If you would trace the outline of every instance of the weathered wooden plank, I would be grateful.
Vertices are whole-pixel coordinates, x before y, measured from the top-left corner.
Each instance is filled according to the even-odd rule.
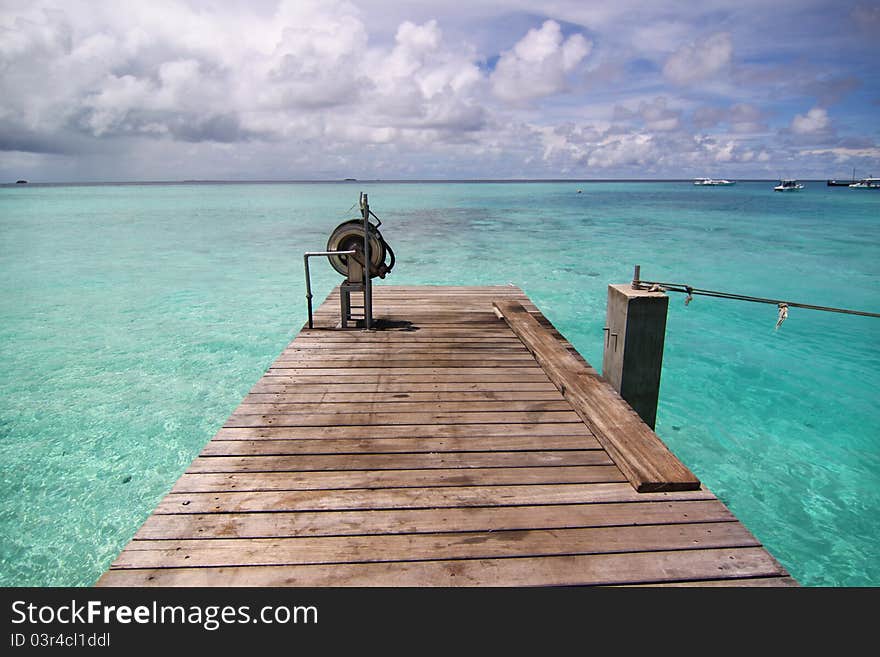
[[[698,488],[700,484],[698,478],[678,460],[659,438],[629,407],[607,382],[585,371],[583,366],[553,339],[518,303],[498,301],[495,305],[515,332],[535,355],[540,364],[596,436],[637,490],[648,491]]]
[[[280,376],[264,377],[254,385],[251,392],[292,392],[315,393],[325,392],[342,393],[360,393],[367,394],[377,392],[410,393],[423,392],[507,392],[552,391],[558,395],[558,389],[547,379],[539,381],[524,382],[520,380],[514,381],[464,381],[454,380],[447,382],[428,381],[392,382],[387,381],[386,377],[354,383],[347,379],[343,383],[338,379],[332,379],[328,382],[318,382],[314,379],[296,381]]]
[[[272,383],[276,380],[288,384],[326,384],[331,383],[340,384],[413,383],[453,383],[460,387],[467,383],[497,383],[520,384],[526,382],[539,383],[550,382],[545,373],[540,368],[533,370],[535,374],[517,374],[511,367],[503,375],[497,371],[493,373],[457,373],[448,369],[446,374],[437,374],[426,368],[423,373],[396,374],[391,371],[381,375],[374,374],[348,373],[342,376],[317,371],[299,370],[296,374],[292,374],[292,370],[269,370],[264,376],[265,383]],[[365,390],[371,389],[365,386]]]
[[[292,387],[282,392],[264,392],[250,393],[244,398],[242,403],[269,403],[274,402],[292,404],[296,403],[311,404],[322,403],[331,404],[356,402],[361,404],[402,403],[418,402],[427,403],[521,401],[555,401],[564,399],[556,389],[550,390],[521,391],[515,390],[488,391],[476,390],[463,391],[393,392],[361,392],[357,391],[341,392],[301,392]]]
[[[433,295],[429,297],[421,297],[414,295],[397,293],[393,292],[374,294],[373,299],[374,308],[384,309],[397,307],[412,308],[421,313],[430,313],[433,308],[440,308],[450,312],[485,311],[486,308],[491,308],[491,301],[495,298],[500,298],[528,302],[528,298],[521,294],[496,294],[490,291],[484,291],[477,293],[460,293],[445,295]],[[352,298],[357,300],[357,305],[362,307],[362,294]],[[337,304],[332,303],[334,296],[330,296],[330,313]]]
[[[282,353],[302,355],[315,354],[343,354],[364,353],[373,354],[437,352],[445,352],[458,355],[501,354],[521,354],[525,352],[530,358],[531,355],[521,342],[511,334],[509,338],[503,340],[499,338],[491,341],[472,339],[449,338],[445,340],[438,338],[429,339],[358,341],[350,340],[336,341],[331,338],[324,340],[314,340],[298,338],[289,344]]]
[[[308,363],[308,367],[319,366],[321,362],[331,363],[331,367],[350,365],[362,367],[383,367],[387,361],[419,362],[436,360],[453,361],[459,364],[466,363],[525,362],[530,364],[534,363],[534,358],[526,349],[518,350],[482,349],[452,350],[441,347],[429,348],[381,350],[362,346],[348,348],[344,346],[338,349],[317,350],[308,348],[283,352],[274,363]]]
[[[292,342],[280,353],[278,357],[345,358],[358,353],[369,353],[383,358],[390,355],[417,353],[444,353],[456,356],[471,357],[482,355],[506,357],[513,356],[533,358],[522,343],[509,340],[505,342],[479,340],[475,338],[467,342],[408,341],[324,342],[322,347],[318,342],[300,342],[296,340]]]
[[[441,301],[447,299],[472,306],[478,305],[478,300],[492,299],[494,295],[500,295],[506,297],[527,299],[523,290],[515,286],[474,286],[470,287],[448,286],[437,286],[433,291],[431,286],[414,286],[410,289],[405,289],[398,286],[388,286],[382,285],[374,287],[375,292],[374,297],[378,303],[384,303],[387,299],[402,298],[416,303],[423,302],[428,303]],[[334,288],[329,294],[329,298],[338,297],[339,292],[338,288]]]
[[[317,454],[390,453],[426,453],[449,452],[557,450],[602,450],[593,436],[545,436],[538,440],[533,436],[504,436],[485,437],[409,438],[312,439],[288,439],[212,440],[202,449],[201,456],[221,456]]]
[[[791,577],[777,577],[769,576],[767,577],[744,577],[724,579],[718,579],[682,582],[667,582],[647,584],[621,585],[632,587],[645,587],[649,586],[658,587],[758,587],[797,587],[800,585]]]
[[[493,322],[498,318],[490,316],[492,300],[496,298],[523,303],[526,299],[510,296],[494,297],[490,295],[471,296],[457,301],[449,299],[434,299],[423,301],[403,298],[395,299],[380,299],[374,303],[374,309],[382,312],[381,318],[392,316],[397,312],[402,311],[421,320],[446,316],[452,317],[464,314],[485,315],[489,321]],[[530,312],[538,312],[533,304]],[[322,312],[332,313],[331,308]]]
[[[563,399],[552,401],[520,401],[506,400],[502,401],[444,402],[415,402],[397,399],[393,401],[379,402],[336,402],[304,403],[269,402],[265,403],[246,401],[240,404],[234,411],[234,415],[307,414],[352,414],[367,413],[371,414],[390,413],[445,413],[466,414],[478,412],[521,413],[556,411],[571,411],[571,405]]]
[[[374,373],[374,370],[385,370],[392,374],[406,374],[413,369],[451,369],[484,370],[490,367],[496,370],[500,368],[514,368],[518,370],[538,367],[533,358],[521,359],[494,360],[486,358],[466,359],[438,357],[431,358],[427,356],[412,358],[402,356],[398,358],[377,358],[373,359],[355,358],[344,360],[340,359],[288,358],[277,360],[269,366],[272,370],[289,369],[298,369],[323,370],[339,369],[352,370],[352,374],[363,374]]]
[[[467,312],[450,311],[426,312],[418,315],[418,323],[422,325],[443,326],[443,325],[460,326],[464,324],[477,324],[491,326],[498,326],[499,320],[492,311],[474,311]],[[413,321],[415,313],[403,308],[404,313],[387,312],[383,310],[381,320],[393,322]],[[377,310],[381,310],[381,308],[374,308],[374,317]],[[338,316],[333,318],[338,321]],[[319,316],[316,312],[315,317]]]
[[[434,508],[480,506],[505,506],[547,504],[573,504],[638,501],[640,495],[664,496],[663,501],[713,499],[710,492],[702,490],[639,494],[628,484],[614,483],[585,484],[437,487],[392,489],[277,492],[250,492],[169,494],[159,504],[154,513],[182,514],[187,513],[231,513],[271,511],[306,511],[403,508]]]
[[[739,523],[722,523],[557,529],[551,532],[528,530],[507,530],[487,532],[377,535],[273,539],[209,539],[182,541],[140,541],[127,548],[112,564],[112,568],[155,568],[354,563],[542,556],[743,547],[756,547],[761,544]]]
[[[136,540],[207,538],[259,538],[336,535],[457,532],[523,529],[544,529],[604,526],[618,526],[737,521],[732,513],[717,498],[693,501],[633,502],[590,504],[536,505],[448,508],[439,513],[434,509],[390,509],[343,511],[308,511],[261,513],[203,513],[176,515],[155,514],[150,516],[135,535]]]
[[[99,586],[419,586],[482,586],[591,585],[680,581],[697,581],[721,576],[739,577],[783,576],[777,563],[761,548],[722,548],[702,550],[680,550],[659,552],[482,559],[354,564],[337,564],[329,568],[323,565],[201,568],[109,570],[98,582]]]
[[[229,418],[224,426],[229,427],[270,426],[311,426],[315,427],[351,425],[391,425],[431,423],[436,424],[481,424],[504,423],[580,423],[580,417],[573,411],[534,411],[532,412],[472,412],[468,413],[446,412],[424,413],[402,412],[347,413],[327,414],[322,413],[302,414],[289,413],[285,414],[243,415],[235,413]]]
[[[359,343],[382,342],[405,342],[409,340],[416,342],[429,341],[440,341],[445,342],[457,340],[468,342],[474,342],[482,340],[489,342],[500,340],[509,341],[512,336],[510,331],[505,325],[497,325],[490,327],[483,327],[475,325],[467,328],[454,326],[440,327],[420,327],[407,331],[397,331],[391,330],[372,333],[338,330],[334,328],[316,329],[304,329],[294,343],[299,340],[329,338],[333,342],[341,342],[350,341]]]
[[[398,585],[492,585],[563,584],[636,585],[690,582],[785,582],[791,578],[708,490],[637,493],[520,338],[494,313],[493,300],[517,301],[540,328],[587,373],[597,374],[517,287],[508,286],[460,288],[390,287],[374,287],[374,315],[399,321],[400,327],[374,331],[326,329],[338,324],[338,287],[316,312],[317,329],[300,331],[230,417],[230,425],[222,427],[145,523],[100,585],[127,583],[254,585]]]
[[[360,370],[370,370],[383,369],[393,373],[397,370],[410,370],[415,368],[470,369],[485,369],[488,364],[493,368],[510,368],[537,367],[533,358],[525,359],[521,358],[505,359],[473,358],[465,359],[423,355],[419,357],[402,356],[398,357],[376,358],[321,359],[313,358],[283,358],[275,361],[270,365],[270,369],[297,369],[301,368],[318,369],[334,369],[357,370],[352,373],[361,373]]]
[[[298,472],[328,470],[383,470],[431,468],[470,468],[593,465],[611,465],[611,460],[603,450],[560,450],[556,451],[472,452],[448,452],[404,454],[400,453],[384,454],[315,454],[286,456],[282,455],[265,456],[257,455],[240,457],[200,456],[193,461],[187,472],[264,472],[277,471]]]
[[[420,330],[412,333],[385,331],[375,334],[358,334],[341,331],[324,331],[322,336],[313,335],[305,336],[301,334],[290,343],[290,348],[339,348],[344,346],[365,347],[380,345],[385,349],[390,345],[398,345],[404,348],[447,346],[459,349],[502,348],[518,348],[522,345],[518,338],[508,330],[503,332],[496,332],[495,338],[471,330],[455,332],[451,335],[438,335],[437,332],[426,333]]]
[[[226,427],[219,430],[216,435],[216,439],[229,440],[247,440],[261,438],[284,439],[297,439],[302,438],[317,439],[394,438],[426,438],[508,436],[534,436],[539,447],[541,436],[566,436],[577,435],[590,436],[588,429],[582,422],[567,423],[527,424],[504,424],[384,425],[305,427],[288,426],[282,427]]]
[[[275,491],[349,489],[402,488],[477,485],[518,485],[615,482],[627,481],[615,465],[584,466],[444,469],[392,470],[363,470],[291,472],[263,472],[203,474],[185,473],[177,482],[171,491],[175,493],[194,492]]]
[[[474,324],[483,327],[496,327],[500,325],[497,317],[492,310],[491,300],[485,300],[476,307],[464,308],[456,308],[451,305],[438,304],[433,307],[411,307],[404,301],[400,303],[391,305],[382,304],[374,305],[374,315],[380,323],[384,321],[397,322],[408,322],[408,327],[415,326],[421,328],[425,327],[458,326]]]
[[[390,378],[395,376],[414,375],[433,378],[445,376],[460,377],[465,381],[467,376],[503,376],[515,379],[532,376],[546,378],[541,367],[536,364],[532,366],[516,365],[499,365],[491,367],[461,367],[451,366],[437,367],[433,366],[419,367],[366,367],[354,369],[344,368],[337,368],[309,367],[305,365],[294,367],[269,367],[268,375],[274,374],[294,377],[309,376],[327,376],[338,377],[357,376],[386,377]]]
[[[404,285],[377,283],[373,288],[377,294],[391,294],[396,293],[404,295],[410,295],[414,298],[421,298],[434,295],[448,295],[458,297],[467,293],[486,294],[492,293],[518,295],[524,295],[523,291],[517,286],[511,284],[495,285],[434,285],[430,284]],[[339,294],[338,288],[334,288],[330,294]]]

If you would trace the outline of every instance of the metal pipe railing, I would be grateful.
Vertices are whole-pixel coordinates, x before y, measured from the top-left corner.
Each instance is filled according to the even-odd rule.
[[[368,201],[368,194],[361,192],[360,202],[364,225],[364,324],[365,330],[371,330],[372,326],[372,306],[371,261],[370,228],[369,218],[370,212]]]
[[[305,278],[306,286],[306,294],[308,310],[308,323],[309,329],[313,329],[313,315],[312,298],[310,281],[309,258],[315,256],[349,255],[353,255],[357,252],[354,250],[349,250],[345,251],[330,251],[308,252],[304,253]]]

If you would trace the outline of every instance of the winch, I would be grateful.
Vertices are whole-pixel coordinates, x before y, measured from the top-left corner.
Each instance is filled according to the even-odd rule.
[[[326,256],[334,269],[346,278],[340,285],[341,311],[341,328],[348,328],[349,322],[368,330],[373,327],[372,306],[372,279],[376,277],[383,278],[390,273],[395,263],[395,254],[380,233],[381,220],[370,210],[367,194],[361,192],[359,202],[362,218],[344,221],[334,229],[328,240],[326,250],[321,252],[309,252],[304,254],[309,328],[313,328],[312,301],[308,260],[313,256]],[[351,292],[363,292],[363,316],[352,317]],[[375,219],[376,223],[371,222],[370,217]]]

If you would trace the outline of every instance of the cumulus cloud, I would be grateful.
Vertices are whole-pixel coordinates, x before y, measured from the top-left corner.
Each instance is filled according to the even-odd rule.
[[[857,148],[841,146],[830,148],[804,150],[800,152],[805,155],[824,155],[829,154],[834,155],[836,162],[841,162],[852,161],[852,158],[864,158],[874,160],[880,159],[880,146],[873,146]]]
[[[532,29],[510,50],[501,55],[491,76],[492,89],[496,96],[507,101],[518,102],[531,100],[563,91],[567,86],[566,76],[574,70],[591,51],[592,43],[581,34],[574,34],[565,39],[560,26],[556,21],[548,20],[538,29]]]
[[[711,154],[714,161],[717,162],[731,162],[734,158],[734,154],[735,144],[732,140],[727,142],[707,145],[708,150]]]
[[[807,134],[820,132],[825,130],[830,126],[830,121],[826,109],[817,107],[811,109],[804,115],[799,114],[794,117],[791,124],[792,131],[798,134]]]
[[[605,168],[626,165],[635,165],[642,166],[648,162],[657,159],[655,142],[652,136],[645,134],[629,134],[627,135],[615,135],[604,138],[592,151],[587,161],[588,166]]]
[[[484,109],[474,100],[484,79],[469,53],[459,53],[444,47],[442,33],[436,21],[431,20],[421,25],[406,21],[399,26],[395,36],[395,45],[389,53],[375,52],[366,64],[364,74],[371,84],[377,100],[372,112],[373,121],[384,118],[390,124],[411,129],[475,131],[482,127],[485,119]]]
[[[322,109],[349,104],[355,100],[364,83],[360,74],[360,63],[367,45],[366,30],[355,8],[347,3],[330,1],[323,3],[306,0],[302,2],[284,2],[278,9],[272,23],[281,24],[280,36],[269,53],[255,59],[241,71],[238,77],[249,74],[252,85],[256,81],[256,109],[283,111],[299,109]],[[248,98],[239,98],[240,103],[249,104]]]
[[[539,135],[543,148],[543,161],[566,165],[576,163],[585,163],[593,149],[600,143],[608,132],[609,127],[595,124],[579,125],[568,123],[552,127],[532,126],[531,130]]]
[[[681,112],[680,110],[674,110],[668,107],[668,100],[664,97],[657,97],[653,101],[640,103],[638,114],[644,122],[646,129],[653,131],[666,131],[673,130],[679,127]]]
[[[691,119],[695,127],[701,129],[713,128],[725,120],[727,113],[725,109],[720,107],[702,106],[695,109],[692,114]]]
[[[668,99],[662,95],[649,101],[640,101],[637,110],[632,110],[623,105],[615,105],[613,112],[613,119],[618,122],[629,123],[640,123],[647,131],[657,132],[670,131],[679,128],[682,111],[668,107]]]
[[[730,34],[726,32],[720,32],[711,35],[707,38],[683,45],[668,58],[663,68],[663,73],[666,78],[678,85],[687,85],[705,80],[718,73],[731,62],[733,51],[732,39]]]
[[[682,171],[693,169],[696,174],[721,164],[727,172],[733,167],[750,164],[764,168],[771,156],[761,144],[735,138],[722,138],[706,135],[690,135],[680,130],[648,131],[638,123],[627,125],[619,123],[602,126],[591,124],[558,126],[553,129],[545,128],[540,130],[544,150],[543,159],[558,169],[578,169],[575,165],[588,170],[602,171],[625,169],[636,171],[642,176],[662,172],[668,176],[680,176]],[[631,119],[640,120],[639,112],[629,112]]]
[[[434,140],[482,128],[486,116],[479,99],[485,79],[475,62],[475,53],[445,46],[437,21],[400,23],[392,47],[369,46],[367,29],[359,10],[348,2],[305,0],[280,2],[270,17],[249,17],[237,26],[229,14],[200,11],[187,3],[167,0],[160,2],[166,21],[134,4],[131,17],[122,12],[79,13],[74,3],[69,10],[44,11],[26,8],[0,16],[0,67],[5,72],[0,83],[0,118],[11,132],[53,134],[79,132],[103,139],[119,136],[177,139],[184,142],[337,138],[355,143],[386,142],[393,138],[424,138],[417,131],[429,132]],[[32,147],[45,151],[44,139],[20,138],[0,144],[4,148]],[[34,80],[45,81],[36,94]]]
[[[691,118],[694,126],[700,129],[712,128],[721,124],[726,124],[732,132],[742,134],[755,133],[764,131],[768,128],[764,122],[765,114],[761,109],[750,103],[737,103],[728,107],[706,106],[700,106],[693,111]]]
[[[769,124],[784,135],[814,135],[810,158],[835,157],[841,147],[866,158],[877,141],[846,147],[833,129],[826,109],[859,86],[866,76],[854,67],[842,78],[837,67],[821,68],[818,56],[794,71],[777,65],[779,49],[767,49],[769,28],[757,13],[702,5],[688,8],[663,0],[647,5],[628,0],[605,4],[566,0],[543,5],[541,17],[515,10],[525,4],[480,0],[453,8],[430,2],[386,4],[376,0],[234,0],[162,0],[123,4],[106,0],[15,0],[0,3],[0,173],[21,177],[11,166],[66,166],[65,172],[87,177],[90,171],[142,178],[152,171],[166,177],[277,176],[295,177],[350,176],[516,176],[673,174],[723,161],[727,175],[733,165],[746,162],[769,171],[774,159],[796,157],[794,139],[775,140],[772,151],[764,142]],[[813,109],[793,118],[787,107],[811,97]],[[700,32],[712,19],[731,26],[730,31]],[[798,38],[815,34],[815,23],[798,25]],[[870,135],[856,119],[848,132]],[[749,60],[732,66],[740,50]],[[839,106],[841,127],[848,108]]]
[[[746,103],[737,103],[731,107],[729,111],[728,122],[733,131],[739,133],[749,133],[758,132],[766,129],[766,125],[763,122],[764,114],[759,108],[752,104]]]

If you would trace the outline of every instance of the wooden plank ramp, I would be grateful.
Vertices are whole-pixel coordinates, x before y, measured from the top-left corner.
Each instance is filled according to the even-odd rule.
[[[458,287],[375,285],[373,294],[378,330],[339,329],[339,290],[335,288],[315,313],[315,329],[303,329],[264,374],[98,582],[97,586],[650,586],[797,586],[796,582],[735,516],[681,464],[623,402],[516,286]]]

